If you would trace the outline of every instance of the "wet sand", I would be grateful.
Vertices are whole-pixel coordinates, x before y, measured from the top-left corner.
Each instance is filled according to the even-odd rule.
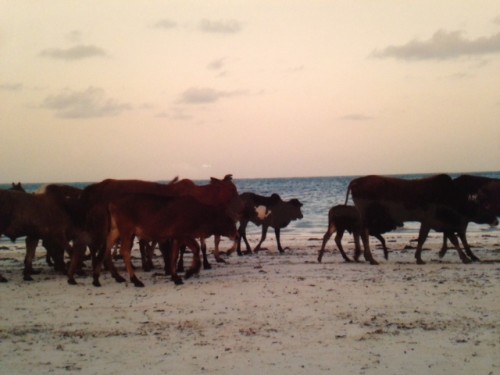
[[[161,274],[162,261],[160,257],[155,258],[156,272],[148,273],[140,271],[138,253],[134,253],[139,277],[146,284],[146,288],[136,288],[131,284],[117,284],[106,272],[101,278],[102,288],[92,287],[90,277],[78,277],[78,286],[69,286],[64,276],[57,275],[45,265],[44,250],[40,248],[35,266],[43,272],[32,282],[22,282],[24,245],[20,242],[0,251],[0,271],[10,282],[0,285],[0,367],[3,374],[176,374],[180,373],[203,374],[289,374],[310,373],[341,374],[500,374],[500,235],[486,232],[469,235],[469,241],[482,263],[462,264],[453,249],[441,261],[437,255],[442,241],[438,234],[433,234],[426,244],[423,255],[426,265],[416,265],[410,236],[402,234],[387,234],[390,260],[384,261],[381,249],[375,248],[373,252],[380,265],[344,263],[331,239],[321,265],[316,260],[321,238],[295,238],[292,232],[282,237],[283,244],[290,247],[283,256],[277,253],[274,237],[270,235],[264,244],[268,248],[257,255],[239,257],[234,254],[227,258],[227,264],[217,264],[210,254],[212,267],[178,287]],[[346,251],[352,255],[353,245],[346,235],[344,241]],[[121,273],[126,276],[122,261],[116,261]]]

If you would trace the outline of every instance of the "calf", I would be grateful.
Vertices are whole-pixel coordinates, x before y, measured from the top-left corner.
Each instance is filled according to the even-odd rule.
[[[243,216],[240,221],[240,225],[238,231],[239,235],[237,249],[238,255],[242,255],[241,248],[241,239],[243,239],[247,249],[246,254],[251,253],[250,246],[246,237],[246,228],[249,220],[258,226],[262,226],[262,233],[260,241],[254,249],[254,252],[259,251],[262,244],[266,237],[267,231],[269,227],[275,228],[275,232],[278,249],[280,253],[284,253],[280,240],[280,230],[285,227],[293,220],[302,219],[303,215],[301,211],[302,203],[297,199],[292,199],[288,201],[283,201],[278,194],[272,194],[269,198],[252,193],[243,193],[240,196],[245,205]]]
[[[188,278],[199,271],[201,265],[199,253],[200,249],[195,239],[201,237],[205,238],[214,235],[221,235],[233,238],[237,235],[235,221],[220,207],[204,204],[191,197],[177,197],[171,198],[162,196],[145,194],[132,194],[122,196],[112,202],[108,206],[110,229],[107,236],[105,254],[100,253],[94,272],[94,286],[100,286],[99,279],[101,264],[104,256],[110,257],[111,248],[121,239],[120,251],[126,265],[131,282],[139,288],[145,285],[135,276],[130,257],[134,235],[142,240],[164,243],[170,240],[172,241],[172,250],[170,266],[172,280],[177,284],[182,284],[182,279],[177,275],[176,266],[178,256],[179,246],[185,244],[193,251],[193,262],[185,277]],[[116,280],[121,281],[117,274],[113,274]]]
[[[324,236],[321,248],[318,257],[318,262],[321,263],[326,244],[332,235],[332,234],[336,232],[335,241],[340,251],[343,258],[346,262],[351,262],[351,260],[346,254],[343,249],[341,241],[345,230],[354,235],[355,253],[354,260],[358,262],[361,251],[359,240],[362,227],[361,218],[358,211],[354,206],[342,205],[338,205],[331,208],[328,215],[328,229]],[[385,227],[379,225],[377,229],[373,228],[370,229],[370,234],[378,239],[382,245],[385,259],[388,259],[388,252],[385,241],[381,234],[391,230],[395,229],[395,225],[389,225]]]

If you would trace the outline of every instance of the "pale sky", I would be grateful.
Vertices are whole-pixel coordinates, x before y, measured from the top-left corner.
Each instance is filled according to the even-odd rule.
[[[107,178],[135,178],[164,181],[176,176],[199,179],[231,173],[237,178],[323,176],[377,174],[491,171],[500,171],[500,4],[499,0],[337,1],[255,1],[186,1],[0,0],[0,182],[58,182],[97,181]]]

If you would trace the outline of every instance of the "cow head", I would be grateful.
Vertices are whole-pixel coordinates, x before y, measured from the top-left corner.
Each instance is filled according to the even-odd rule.
[[[301,211],[301,208],[303,205],[299,200],[294,198],[295,199],[292,199],[288,202],[292,208],[291,212],[293,216],[292,220],[301,219],[303,218],[303,215]]]

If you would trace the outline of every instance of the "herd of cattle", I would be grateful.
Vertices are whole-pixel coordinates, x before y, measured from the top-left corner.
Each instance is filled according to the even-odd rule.
[[[151,270],[153,250],[158,246],[164,259],[165,272],[177,284],[183,284],[178,272],[183,269],[183,254],[186,247],[192,251],[192,264],[183,277],[188,278],[200,270],[202,252],[204,268],[210,268],[206,252],[206,238],[215,236],[214,256],[217,262],[224,262],[218,247],[221,235],[235,241],[228,253],[235,251],[242,256],[241,239],[245,244],[247,254],[252,252],[246,236],[246,226],[250,222],[262,227],[261,239],[253,251],[259,250],[269,227],[274,228],[279,252],[284,252],[280,239],[280,231],[292,221],[303,218],[299,199],[283,200],[277,193],[267,197],[251,193],[239,194],[230,174],[221,180],[212,178],[209,184],[200,186],[187,179],[175,179],[167,184],[136,180],[106,180],[88,186],[82,190],[66,185],[53,184],[45,186],[43,190],[32,194],[24,192],[20,184],[12,186],[11,190],[0,190],[0,234],[13,240],[25,236],[26,246],[23,274],[24,280],[32,280],[32,275],[38,273],[31,265],[40,239],[47,252],[47,263],[68,277],[68,284],[76,284],[75,275],[81,273],[85,254],[89,250],[92,261],[93,285],[100,286],[99,276],[104,265],[118,283],[125,281],[113,264],[112,249],[118,245],[131,282],[139,287],[144,285],[135,274],[131,259],[132,246],[135,239],[139,240],[143,269]],[[355,261],[359,260],[362,241],[365,261],[377,264],[370,251],[369,235],[374,236],[382,242],[386,260],[388,255],[382,234],[400,227],[408,220],[421,223],[415,256],[418,264],[424,263],[421,257],[422,247],[431,229],[443,233],[444,243],[440,256],[446,253],[446,239],[450,240],[464,263],[479,260],[472,252],[466,238],[466,230],[469,222],[497,226],[500,213],[500,180],[484,177],[465,175],[455,178],[442,174],[415,180],[409,180],[371,175],[353,179],[348,187],[345,204],[332,207],[328,215],[328,225],[318,257],[321,262],[327,241],[336,232],[335,241],[345,261],[351,261],[342,248],[341,239],[346,230],[354,235]],[[347,205],[350,194],[355,206]],[[64,262],[66,252],[70,260],[68,264]],[[462,242],[465,252],[461,248],[458,239]],[[0,281],[6,281],[0,274]]]

